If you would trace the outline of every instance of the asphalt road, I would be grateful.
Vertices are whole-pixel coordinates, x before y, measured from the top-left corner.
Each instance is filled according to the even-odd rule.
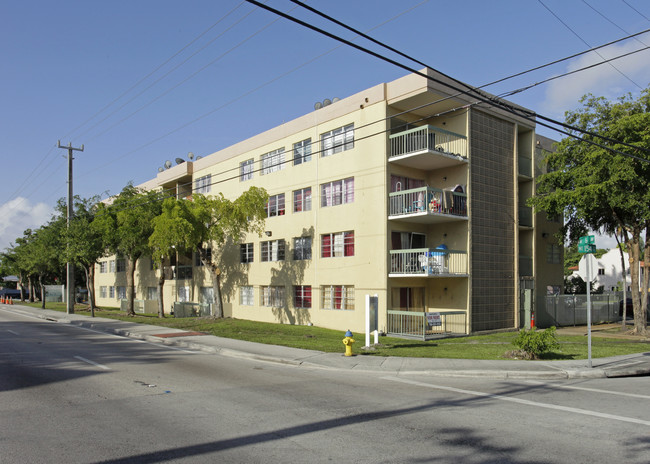
[[[162,346],[0,311],[0,463],[152,463],[156,462],[299,463],[341,462],[346,463],[650,463],[650,381],[648,377],[570,380],[546,382],[363,373],[281,365]]]

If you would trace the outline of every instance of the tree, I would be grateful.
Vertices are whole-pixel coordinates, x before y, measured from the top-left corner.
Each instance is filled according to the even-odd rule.
[[[165,263],[170,261],[172,254],[185,253],[194,249],[200,241],[196,224],[189,205],[191,200],[168,198],[163,201],[161,214],[153,220],[154,231],[149,238],[149,245],[152,255],[152,260],[157,266],[159,274],[157,287],[158,301],[158,317],[164,317],[163,287],[165,280]]]
[[[104,236],[97,227],[93,227],[93,223],[98,206],[99,200],[98,196],[86,199],[76,196],[74,200],[74,216],[65,230],[64,235],[67,245],[65,249],[66,259],[71,261],[83,268],[91,313],[94,318],[96,306],[94,281],[95,273],[95,265],[105,252]],[[67,205],[63,200],[59,200],[58,209],[67,214]]]
[[[563,232],[572,244],[589,229],[611,233],[619,228],[623,231],[623,239],[630,256],[630,264],[634,313],[634,331],[643,334],[647,332],[646,308],[650,269],[650,263],[646,261],[644,283],[640,284],[639,267],[641,252],[641,234],[650,232],[650,158],[649,151],[650,147],[650,89],[645,89],[637,100],[627,95],[614,102],[588,95],[581,99],[582,109],[567,112],[565,120],[568,124],[622,143],[607,143],[615,152],[589,142],[603,144],[602,140],[592,135],[579,133],[575,130],[569,130],[569,134],[581,136],[579,138],[567,137],[557,144],[556,151],[547,155],[548,173],[539,177],[536,196],[529,201],[531,205],[552,215],[564,214],[565,220]],[[648,242],[645,243],[645,255],[650,256]]]
[[[153,232],[153,221],[161,212],[162,192],[146,191],[128,184],[113,200],[110,205],[99,203],[92,227],[101,234],[103,242],[108,252],[124,258],[126,262],[126,296],[127,304],[126,313],[130,316],[135,315],[134,308],[135,289],[134,282],[134,275],[137,261],[141,256],[150,254],[149,243],[149,238]]]
[[[200,194],[194,194],[191,201],[187,200],[166,201],[161,219],[156,222],[156,232],[152,237],[151,244],[161,258],[174,246],[186,250],[193,250],[197,252],[202,263],[209,271],[211,276],[214,296],[214,317],[219,318],[223,317],[223,305],[221,291],[221,275],[224,270],[220,267],[217,250],[225,245],[227,240],[240,241],[246,233],[262,233],[265,221],[268,196],[266,190],[252,186],[233,202],[222,195],[206,197]]]

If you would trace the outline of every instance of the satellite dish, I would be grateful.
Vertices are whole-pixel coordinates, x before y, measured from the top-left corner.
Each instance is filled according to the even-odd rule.
[[[196,161],[197,161],[203,158],[202,157],[201,155],[200,155],[196,157]]]
[[[186,161],[181,158],[176,158],[175,161],[177,164],[181,164],[185,162]]]
[[[321,109],[323,106],[321,102],[316,102],[314,105],[314,109],[317,110]]]
[[[332,102],[331,100],[326,98],[323,102],[323,106],[327,106],[331,104]]]
[[[163,172],[164,170],[164,168],[163,167],[159,167],[158,170],[158,172]]]
[[[164,165],[166,169],[167,169],[171,168],[172,164],[171,161],[167,160]]]
[[[332,99],[332,103],[335,103],[341,100],[340,99],[339,97],[335,97]]]
[[[195,159],[194,158],[194,154],[193,152],[189,152],[188,154],[188,158],[191,160]]]

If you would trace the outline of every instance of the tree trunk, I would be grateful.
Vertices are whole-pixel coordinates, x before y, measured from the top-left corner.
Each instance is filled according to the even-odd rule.
[[[634,333],[641,334],[645,332],[645,326],[642,327],[642,322],[643,318],[641,312],[640,281],[639,277],[640,247],[640,230],[636,227],[632,232],[631,244],[629,252],[630,256],[631,292],[630,290],[633,304],[634,322]]]
[[[627,293],[626,284],[626,270],[625,263],[623,246],[619,240],[617,233],[614,234],[618,247],[621,260],[622,270],[622,280],[623,302],[622,325],[622,329],[625,330],[626,324],[626,304],[627,296],[626,298]]]
[[[216,318],[224,318],[223,309],[223,303],[222,299],[220,278],[221,271],[215,266],[211,266],[211,270],[213,286],[214,300],[214,312],[213,316]]]
[[[650,232],[650,223],[646,222],[646,238],[644,250],[644,260],[643,285],[641,293],[641,305],[639,326],[643,335],[647,335],[647,318],[648,296],[648,290],[650,283],[650,243],[648,239]],[[635,318],[635,326],[636,324],[636,316]]]
[[[20,292],[20,296],[21,302],[24,302],[25,301],[24,294],[24,282],[22,273],[19,273],[19,280]]]
[[[157,286],[158,308],[158,318],[165,318],[164,309],[163,291],[165,280],[165,273],[164,260],[162,260],[160,268],[160,274],[158,280]]]
[[[91,317],[95,317],[95,301],[94,278],[94,264],[87,266],[83,266],[85,272],[86,280],[86,286],[88,293],[88,302],[90,307],[91,313]]]
[[[46,297],[45,294],[45,290],[44,286],[42,282],[42,275],[39,274],[38,279],[39,284],[41,293],[41,308],[44,309],[45,309],[45,302]]]
[[[35,301],[34,298],[34,291],[33,278],[30,274],[30,276],[28,276],[28,282],[29,294],[28,301],[32,303]]]
[[[126,260],[126,297],[127,301],[126,316],[135,316],[134,307],[135,290],[134,281],[135,265],[138,259],[129,257]]]

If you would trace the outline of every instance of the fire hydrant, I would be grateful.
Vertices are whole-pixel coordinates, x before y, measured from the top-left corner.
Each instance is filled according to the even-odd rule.
[[[345,356],[353,356],[352,350],[352,346],[355,342],[356,341],[352,338],[352,334],[350,330],[348,330],[345,334],[345,338],[343,339],[343,343],[345,346]]]

